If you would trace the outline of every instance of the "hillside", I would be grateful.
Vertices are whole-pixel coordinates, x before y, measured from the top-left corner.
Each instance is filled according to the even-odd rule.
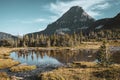
[[[12,35],[8,33],[0,32],[0,40],[5,39],[14,39],[12,40],[17,39],[17,37]]]
[[[120,29],[120,13],[118,14],[114,17],[112,18],[108,18],[102,19],[95,21],[91,27],[89,27],[89,30],[109,30]]]

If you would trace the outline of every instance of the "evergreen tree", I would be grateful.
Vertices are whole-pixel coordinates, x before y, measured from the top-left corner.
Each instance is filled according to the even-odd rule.
[[[50,47],[51,45],[50,41],[51,43],[50,38],[48,38],[47,41],[47,45],[45,46]]]
[[[109,52],[108,54],[108,48],[107,50],[106,42],[104,41],[97,53],[97,57],[98,63],[99,64],[104,67],[108,67],[111,63],[111,56]]]
[[[83,36],[82,29],[80,31],[80,43],[82,43]]]

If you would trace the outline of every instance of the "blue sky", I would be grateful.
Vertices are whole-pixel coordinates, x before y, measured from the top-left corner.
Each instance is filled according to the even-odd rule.
[[[75,6],[79,6],[83,7],[84,10],[95,19],[99,19],[107,17],[112,17],[116,15],[120,12],[120,0],[0,0],[0,32],[5,32],[10,33],[14,35],[22,35],[28,33],[39,31],[40,31],[46,28],[48,24],[53,22],[59,18],[63,14],[68,10],[69,10],[70,7]]]

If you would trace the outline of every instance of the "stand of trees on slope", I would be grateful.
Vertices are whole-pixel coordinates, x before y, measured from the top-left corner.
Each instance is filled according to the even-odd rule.
[[[0,46],[4,46],[17,47],[68,47],[77,46],[81,46],[79,45],[83,42],[92,41],[103,41],[105,39],[109,40],[113,40],[118,41],[116,40],[120,39],[120,31],[119,29],[117,30],[106,30],[92,31],[86,34],[84,33],[82,33],[82,31],[78,34],[75,33],[70,35],[66,34],[62,35],[56,35],[58,34],[50,35],[51,36],[41,34],[40,36],[39,34],[33,35],[33,34],[28,36],[28,35],[23,36],[23,38],[19,38],[14,40],[13,39],[9,39],[5,40],[4,38],[4,40],[0,40]]]

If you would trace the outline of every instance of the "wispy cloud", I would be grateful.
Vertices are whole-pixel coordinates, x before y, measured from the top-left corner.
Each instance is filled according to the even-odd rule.
[[[101,3],[103,4],[99,4],[93,7],[91,10],[99,10],[106,9],[110,7],[110,4],[108,3]]]
[[[70,7],[75,6],[81,6],[87,13],[93,17],[95,17],[96,19],[96,17],[101,15],[100,10],[102,10],[106,9],[110,7],[110,2],[109,4],[108,0],[74,0],[67,2],[69,1],[65,2],[62,2],[64,1],[57,0],[57,2],[55,3],[51,3],[48,5],[46,6],[50,8],[48,9],[57,16],[59,17],[63,14],[68,10],[69,10]],[[56,17],[55,18],[56,20]]]
[[[38,23],[46,21],[46,19],[40,18],[36,18],[38,19],[29,20],[25,20],[19,21],[22,23]]]
[[[43,18],[37,18],[37,19],[25,20],[21,20],[17,19],[13,20],[9,20],[10,22],[14,22],[27,24],[34,23],[39,23],[47,21],[47,19]]]
[[[46,19],[40,18],[33,20],[33,22],[42,22],[46,21]]]

